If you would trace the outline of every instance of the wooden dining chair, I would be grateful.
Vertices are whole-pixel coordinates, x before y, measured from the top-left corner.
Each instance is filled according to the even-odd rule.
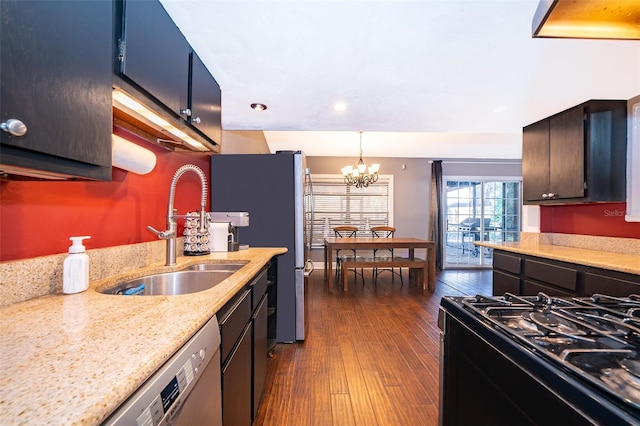
[[[393,238],[397,228],[391,226],[375,226],[370,228],[372,238]],[[374,286],[377,282],[377,277],[381,272],[390,271],[392,275],[392,283],[396,274],[399,276],[403,286],[402,268],[398,268],[399,271],[395,271],[395,268],[374,268],[373,271]],[[373,251],[374,261],[377,257],[388,258],[394,258],[394,248],[389,249],[374,249]],[[381,250],[384,254],[378,254]]]
[[[353,249],[346,250],[336,250],[336,277],[335,282],[340,282],[342,261],[347,260],[354,260],[363,257],[361,256],[357,256],[357,251]],[[358,227],[344,225],[342,226],[337,226],[333,228],[335,238],[355,238],[357,235]],[[364,286],[364,280],[363,269],[358,270],[354,268],[354,282],[357,281],[357,276],[360,275]]]

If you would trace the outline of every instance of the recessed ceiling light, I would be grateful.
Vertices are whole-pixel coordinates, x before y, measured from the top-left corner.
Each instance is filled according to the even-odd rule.
[[[341,102],[336,102],[333,107],[334,111],[341,112],[346,110],[347,109],[347,105],[346,104]]]
[[[267,107],[265,104],[259,103],[253,103],[249,106],[253,109],[257,111],[263,111],[267,109]]]

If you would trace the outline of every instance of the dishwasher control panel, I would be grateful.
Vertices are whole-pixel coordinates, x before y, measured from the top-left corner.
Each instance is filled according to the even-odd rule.
[[[185,395],[188,388],[194,378],[194,371],[191,360],[196,358],[196,354],[192,354],[183,366],[160,393],[153,400],[136,420],[137,426],[152,426],[161,425],[166,415],[169,420],[173,415],[171,409],[175,401],[177,401],[181,394]]]
[[[193,337],[156,372],[126,401],[111,415],[103,425],[117,425],[160,426],[171,423],[175,415],[179,413],[182,406],[201,375],[220,347],[220,337],[217,319],[215,315],[207,324],[196,333]],[[216,364],[210,368],[220,368]]]

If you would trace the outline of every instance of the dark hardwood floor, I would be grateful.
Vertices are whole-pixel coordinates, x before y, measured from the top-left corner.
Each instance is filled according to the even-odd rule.
[[[290,344],[278,344],[269,363],[267,382],[262,402],[254,425],[436,425],[438,420],[439,332],[437,325],[437,312],[442,295],[462,295],[491,294],[491,270],[445,271],[438,274],[435,293],[425,292],[408,284],[407,272],[403,270],[405,283],[402,287],[397,276],[392,284],[389,272],[379,276],[377,287],[373,286],[370,270],[365,270],[365,286],[350,279],[349,292],[338,291],[328,295],[321,270],[317,270],[311,276],[309,284],[309,328],[305,342]]]

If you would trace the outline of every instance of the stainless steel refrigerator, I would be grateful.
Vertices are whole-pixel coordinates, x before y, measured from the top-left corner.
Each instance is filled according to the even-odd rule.
[[[277,257],[276,308],[276,341],[289,342],[304,340],[308,324],[307,303],[307,278],[313,269],[312,263],[309,258],[311,235],[310,227],[313,222],[312,199],[313,195],[310,175],[304,154],[299,151],[282,151],[275,154],[224,154],[211,156],[211,211],[249,211],[249,226],[237,228],[239,244],[257,247],[287,247],[288,252]]]

